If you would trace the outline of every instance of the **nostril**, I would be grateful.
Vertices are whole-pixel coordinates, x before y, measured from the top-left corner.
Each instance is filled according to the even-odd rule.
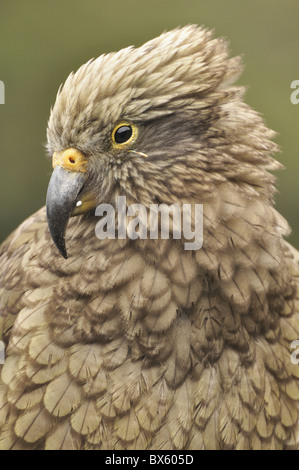
[[[73,157],[69,157],[69,161],[71,164],[75,164],[75,159]]]

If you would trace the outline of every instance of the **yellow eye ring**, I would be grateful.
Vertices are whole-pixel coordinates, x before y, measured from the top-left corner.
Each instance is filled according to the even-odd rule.
[[[138,135],[138,131],[137,126],[131,123],[125,121],[121,121],[123,122],[118,123],[113,130],[111,135],[113,148],[118,149],[125,149],[131,146],[136,140]]]

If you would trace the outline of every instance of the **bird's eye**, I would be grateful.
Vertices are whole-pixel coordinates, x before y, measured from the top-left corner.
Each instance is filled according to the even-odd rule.
[[[133,133],[132,128],[131,126],[122,126],[118,128],[115,133],[115,142],[119,144],[122,144],[128,141],[131,137]]]
[[[120,122],[114,129],[112,133],[112,139],[113,147],[119,149],[127,148],[127,147],[131,146],[134,141],[135,143],[135,141],[137,137],[137,127],[134,125],[130,123],[124,122]]]

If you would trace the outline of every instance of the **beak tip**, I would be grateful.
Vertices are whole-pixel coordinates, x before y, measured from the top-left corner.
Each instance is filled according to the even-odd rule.
[[[61,255],[62,255],[64,259],[68,259],[68,257],[67,252],[65,247],[63,248],[59,248],[59,251]]]
[[[50,233],[55,246],[58,250],[59,253],[66,259],[68,258],[67,251],[66,249],[64,236],[62,236],[58,233],[54,231],[54,232],[51,230],[52,226],[50,229]]]

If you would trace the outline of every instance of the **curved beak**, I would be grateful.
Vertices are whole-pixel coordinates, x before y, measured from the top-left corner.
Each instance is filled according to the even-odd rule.
[[[57,248],[64,258],[67,258],[67,254],[65,240],[65,234],[69,218],[74,215],[82,214],[95,207],[95,198],[93,194],[82,191],[84,185],[87,179],[87,161],[85,156],[78,150],[70,147],[62,152],[55,152],[53,155],[53,165],[54,169],[48,186],[46,202],[47,219],[50,232],[53,240]]]
[[[67,225],[70,217],[76,205],[79,193],[81,191],[86,179],[86,175],[83,173],[69,171],[60,166],[56,166],[53,172],[48,186],[46,202],[47,217],[49,229],[53,240],[57,248],[64,258],[67,258],[67,255],[65,243],[65,234]]]

